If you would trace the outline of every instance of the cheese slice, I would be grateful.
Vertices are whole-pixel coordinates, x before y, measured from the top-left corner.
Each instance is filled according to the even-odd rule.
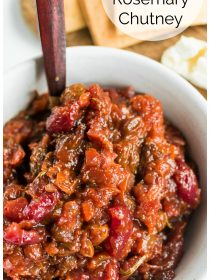
[[[206,90],[207,86],[207,42],[191,37],[182,36],[180,40],[173,46],[167,49],[163,54],[161,60],[162,63],[175,71],[181,75],[195,85]]]

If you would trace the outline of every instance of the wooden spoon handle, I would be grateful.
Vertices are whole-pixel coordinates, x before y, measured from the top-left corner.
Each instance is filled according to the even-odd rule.
[[[63,0],[36,0],[40,32],[43,53],[44,59],[44,63],[50,95],[55,96],[59,96],[65,88],[66,84],[66,38],[65,33],[64,10],[64,5]]]

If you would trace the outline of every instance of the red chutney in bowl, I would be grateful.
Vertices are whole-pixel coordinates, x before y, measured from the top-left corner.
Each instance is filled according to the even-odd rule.
[[[86,88],[79,84],[67,88],[59,99],[56,106],[50,112],[48,94],[36,96],[28,108],[6,124],[4,128],[4,267],[5,277],[9,279],[39,279],[92,280],[142,279],[169,280],[175,278],[174,270],[183,255],[184,231],[192,211],[199,205],[200,191],[192,162],[187,162],[185,155],[186,143],[180,132],[164,119],[161,103],[152,96],[135,93],[131,87],[122,89],[103,89],[97,85]]]

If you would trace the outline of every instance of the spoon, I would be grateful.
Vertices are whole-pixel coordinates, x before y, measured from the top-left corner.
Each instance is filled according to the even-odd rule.
[[[60,96],[66,85],[66,40],[65,33],[64,10],[64,5],[63,0],[36,0],[38,17],[40,33],[41,40],[44,60],[44,65],[48,83],[49,93],[52,97],[56,96]]]

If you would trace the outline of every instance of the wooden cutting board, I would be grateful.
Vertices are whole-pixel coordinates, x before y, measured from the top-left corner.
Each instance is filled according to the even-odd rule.
[[[85,27],[86,25],[85,21],[81,12],[78,0],[64,0],[65,14],[65,21],[66,31],[67,33],[76,31]],[[34,32],[37,32],[38,28],[37,27],[37,17],[35,0],[21,0],[20,5],[21,3],[21,8],[23,16],[30,27]]]

